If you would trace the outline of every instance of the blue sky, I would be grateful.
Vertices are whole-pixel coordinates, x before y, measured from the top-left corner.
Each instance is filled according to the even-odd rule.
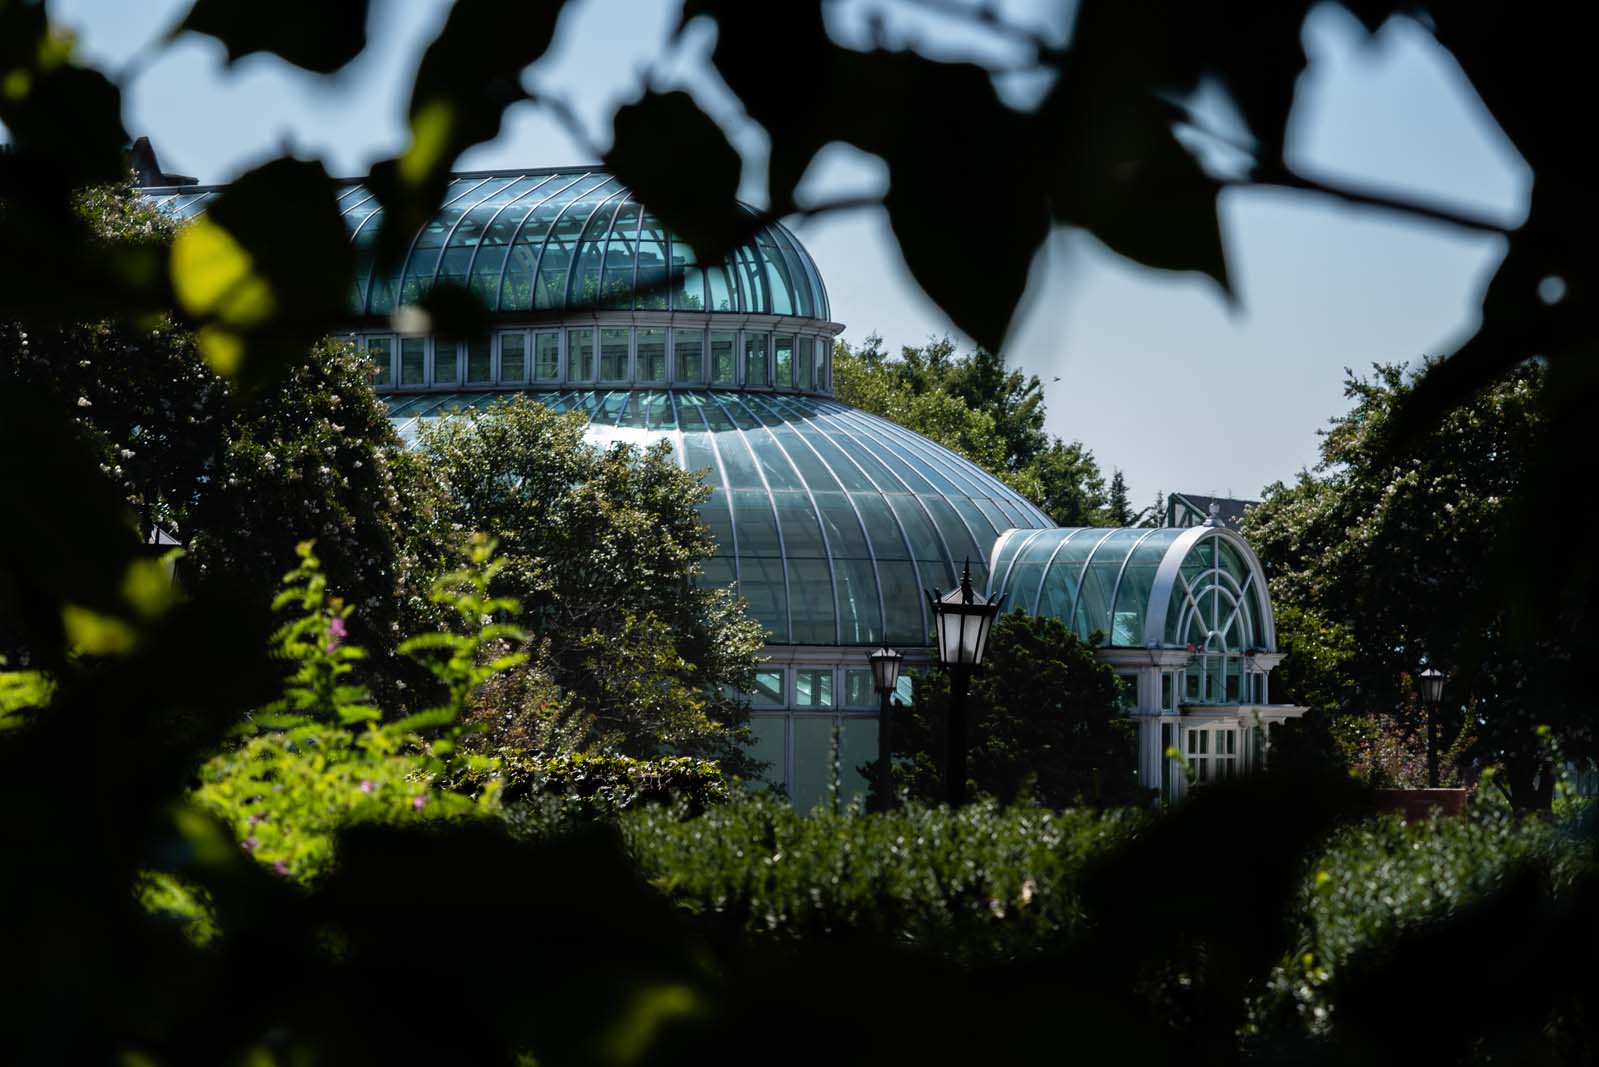
[[[1034,262],[1027,301],[1007,344],[1007,358],[1046,382],[1051,431],[1084,442],[1107,469],[1121,467],[1140,505],[1161,489],[1248,496],[1314,462],[1319,428],[1342,407],[1343,369],[1449,352],[1474,330],[1483,289],[1503,254],[1503,241],[1295,194],[1231,191],[1221,201],[1224,235],[1241,306],[1232,310],[1208,281],[1133,267],[1081,232],[1058,230]],[[448,0],[388,0],[376,4],[369,52],[331,80],[303,74],[272,58],[256,56],[228,68],[220,44],[188,34],[163,50],[161,40],[187,9],[186,0],[50,0],[51,17],[75,30],[85,56],[123,79],[126,126],[153,139],[167,169],[221,182],[286,149],[323,158],[335,174],[358,174],[405,143],[404,108],[417,59],[446,14]],[[1290,161],[1305,171],[1436,198],[1515,223],[1525,210],[1532,177],[1449,56],[1415,23],[1396,19],[1371,44],[1342,10],[1328,4],[1313,11],[1304,32],[1311,63],[1298,88],[1289,140]],[[715,28],[701,23],[667,49],[681,0],[575,0],[563,17],[552,54],[527,72],[528,85],[566,97],[587,127],[582,141],[531,105],[514,109],[500,138],[463,158],[463,170],[585,162],[609,141],[609,114],[645,86],[688,88],[727,129],[746,160],[745,196],[760,201],[767,143],[707,65]],[[915,343],[953,329],[907,274],[880,210],[862,210],[797,226],[827,282],[835,316],[852,342],[878,331],[889,344]],[[892,39],[938,56],[1007,62],[1008,46],[960,23],[882,0],[834,0],[828,26],[845,43],[859,40],[868,13],[883,13]],[[840,144],[823,151],[802,190],[818,200],[886,188],[887,173],[876,161]],[[1070,22],[1062,0],[1008,0],[1003,10],[1060,41]],[[1023,107],[1042,89],[1035,79],[1009,78],[999,85],[1009,102]],[[949,166],[960,167],[960,145],[950,144]]]

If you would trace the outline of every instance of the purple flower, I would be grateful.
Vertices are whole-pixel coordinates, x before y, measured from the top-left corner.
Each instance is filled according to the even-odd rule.
[[[257,847],[259,842],[255,836],[251,835],[244,840],[241,844],[242,848],[247,851],[252,851]]]
[[[415,797],[412,802],[413,809],[420,810],[428,804],[428,798],[427,794],[422,794]]]
[[[273,868],[274,872],[281,876],[288,876],[289,870],[287,865],[283,860],[274,861]]]
[[[348,627],[343,617],[334,616],[330,619],[328,629],[329,639],[326,645],[326,651],[331,652],[337,649],[348,634]]]
[[[369,779],[365,779],[359,784],[360,791],[364,794],[369,794],[373,793],[376,787],[375,783]]]

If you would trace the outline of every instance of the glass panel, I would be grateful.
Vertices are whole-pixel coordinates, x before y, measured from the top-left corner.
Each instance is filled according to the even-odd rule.
[[[841,781],[840,807],[844,810],[864,803],[868,790],[868,784],[878,758],[878,724],[877,719],[841,718],[842,738],[840,747]]]
[[[675,381],[684,384],[701,384],[704,380],[704,334],[696,330],[675,330],[673,340],[673,347],[675,358]]]
[[[602,381],[620,382],[628,380],[629,331],[627,328],[601,328],[600,333],[600,376]]]
[[[749,695],[751,705],[755,707],[780,707],[786,705],[784,690],[784,673],[782,669],[754,671],[753,687]]]
[[[594,329],[576,329],[568,332],[568,380],[576,382],[585,382],[592,381],[594,376]]]
[[[831,572],[826,560],[818,559],[790,558],[786,560],[789,576],[791,639],[794,643],[828,645],[836,643],[836,633]]]
[[[814,389],[814,359],[815,339],[804,335],[798,339],[797,346],[797,365],[795,385],[799,388],[805,390]]]
[[[794,746],[794,779],[791,797],[797,810],[809,814],[826,805],[830,788],[835,776],[834,749],[834,728],[836,720],[831,716],[796,716],[792,719]]]
[[[770,297],[772,314],[789,315],[796,313],[786,266],[770,235],[763,231],[757,238],[759,259],[764,260],[765,280]]]
[[[844,705],[850,707],[879,707],[879,698],[875,688],[871,669],[846,669],[844,673]]]
[[[368,337],[365,344],[367,356],[374,366],[372,380],[375,387],[385,387],[392,384],[393,366],[393,339],[389,337]]]
[[[425,385],[425,365],[426,339],[419,337],[407,337],[400,340],[401,355],[400,385]]]
[[[667,233],[653,216],[645,215],[637,250],[636,283],[636,307],[645,310],[665,310],[667,306]]]
[[[650,383],[664,383],[667,379],[666,340],[666,330],[662,328],[640,328],[637,334],[637,343],[638,381]]]
[[[833,707],[833,673],[831,669],[800,669],[795,671],[795,707],[812,708]]]
[[[795,385],[793,360],[794,340],[792,336],[777,335],[773,341],[774,365],[775,369],[774,384],[779,387],[791,387]]]
[[[878,598],[876,572],[870,558],[837,558],[835,549],[834,567],[839,617],[839,642],[845,644],[868,645],[877,643],[881,636],[881,613]]]
[[[471,339],[467,345],[466,368],[466,382],[472,384],[481,384],[493,382],[492,338],[487,336]]]
[[[1174,708],[1174,680],[1172,672],[1161,672],[1161,708],[1169,710]]]
[[[526,352],[527,338],[525,333],[521,331],[500,333],[500,368],[499,381],[504,382],[520,382],[526,379],[527,371]]]
[[[767,339],[764,334],[745,334],[745,385],[763,386],[768,383]]]
[[[784,583],[784,564],[780,558],[766,557],[751,558],[743,555],[744,528],[740,525],[739,593],[748,603],[750,614],[768,631],[771,640],[780,643],[788,643],[787,601]]]
[[[606,307],[631,308],[633,299],[635,248],[642,209],[637,204],[629,203],[619,212],[604,251],[603,270],[600,282],[600,300]]]
[[[712,369],[712,384],[723,385],[734,384],[736,380],[735,335],[731,333],[711,333],[710,338],[710,345]]]
[[[433,384],[456,384],[459,380],[459,343],[453,339],[435,338],[434,345]]]
[[[785,784],[786,752],[786,716],[761,715],[751,717],[750,725],[753,741],[747,750],[751,757],[766,764],[756,784],[782,788]]]
[[[706,311],[705,278],[703,272],[698,269],[692,248],[680,240],[673,238],[670,243],[671,267],[673,281],[671,301],[673,310]]]
[[[711,311],[726,312],[741,310],[736,305],[736,293],[725,266],[718,265],[708,268],[705,272],[709,287]]]
[[[540,331],[535,336],[536,351],[535,356],[535,380],[542,382],[551,382],[558,381],[560,376],[560,334],[554,331]]]

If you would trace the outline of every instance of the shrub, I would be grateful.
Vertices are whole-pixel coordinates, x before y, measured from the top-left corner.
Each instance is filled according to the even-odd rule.
[[[626,844],[651,882],[718,936],[793,943],[863,933],[932,947],[961,958],[997,958],[1038,950],[1079,926],[1083,915],[1073,888],[1087,861],[1128,840],[1148,817],[1132,810],[1056,812],[1022,803],[1003,809],[990,799],[955,811],[912,804],[888,815],[802,815],[780,798],[752,797],[711,808],[698,818],[683,820],[668,809],[654,806],[629,813],[620,823]]]

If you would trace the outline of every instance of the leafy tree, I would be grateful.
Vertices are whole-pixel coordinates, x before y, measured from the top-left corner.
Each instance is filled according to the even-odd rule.
[[[904,346],[898,359],[890,359],[881,350],[881,338],[873,334],[857,353],[841,340],[834,346],[835,393],[841,400],[904,425],[961,454],[1030,499],[1062,526],[1092,526],[1104,523],[1104,483],[1094,456],[1079,442],[1067,443],[1045,434],[1043,396],[1039,378],[1006,369],[1000,357],[980,348],[968,356],[958,356],[950,338],[937,339],[920,348]]]
[[[1112,669],[1095,658],[1096,641],[1084,642],[1056,619],[1012,613],[995,622],[984,671],[973,679],[968,712],[971,742],[968,771],[975,788],[1005,801],[1025,798],[1056,809],[1083,804],[1101,806],[1134,803],[1148,798],[1136,785],[1135,727],[1122,710],[1120,683]],[[894,729],[895,788],[929,800],[941,797],[949,696],[947,676],[931,673],[918,676],[916,706],[897,710]]]
[[[499,541],[505,566],[496,576],[495,588],[521,602],[535,663],[559,689],[559,694],[512,683],[484,694],[481,711],[493,745],[526,741],[648,757],[665,753],[718,758],[733,772],[746,773],[747,708],[728,693],[745,687],[764,635],[730,593],[696,585],[700,562],[715,550],[697,509],[710,492],[695,472],[680,469],[666,443],[643,452],[623,445],[604,450],[585,443],[582,415],[557,414],[532,398],[520,396],[444,421],[422,432],[419,455],[437,490],[431,506],[445,527],[482,530]]]
[[[325,340],[309,348],[306,358],[268,386],[247,394],[214,370],[200,355],[194,330],[166,315],[152,323],[115,320],[34,324],[0,321],[0,368],[37,389],[56,416],[71,420],[138,518],[141,535],[148,540],[157,527],[187,548],[182,565],[189,582],[220,576],[247,585],[263,605],[270,600],[297,543],[312,539],[321,545],[325,571],[356,609],[351,621],[363,642],[377,651],[390,653],[408,592],[425,595],[427,579],[416,576],[436,568],[440,560],[423,558],[401,515],[401,500],[414,498],[413,467],[388,462],[401,446],[370,384],[370,369],[348,344]],[[128,247],[169,247],[175,224],[124,184],[93,189],[78,197],[77,208],[108,256]]]
[[[1412,698],[1409,679],[1426,662],[1448,672],[1442,746],[1468,726],[1476,738],[1465,756],[1478,764],[1503,764],[1502,782],[1519,804],[1547,805],[1553,783],[1534,727],[1550,722],[1572,756],[1599,755],[1574,663],[1582,662],[1592,638],[1569,622],[1560,638],[1521,639],[1503,608],[1491,608],[1499,536],[1507,519],[1506,504],[1520,490],[1531,458],[1547,437],[1540,396],[1546,372],[1529,363],[1453,413],[1396,457],[1387,444],[1395,416],[1414,391],[1417,375],[1398,365],[1378,365],[1370,379],[1350,375],[1345,388],[1353,407],[1324,434],[1319,465],[1291,486],[1276,483],[1246,519],[1246,531],[1268,570],[1274,602],[1284,620],[1285,681],[1323,714],[1400,714]]]

